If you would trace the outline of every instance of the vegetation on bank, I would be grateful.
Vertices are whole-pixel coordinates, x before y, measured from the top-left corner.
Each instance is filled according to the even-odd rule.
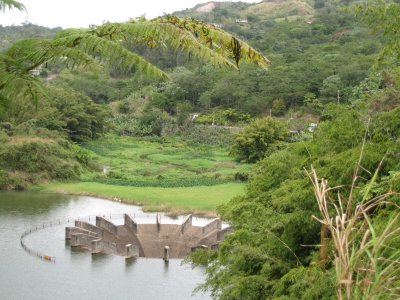
[[[0,189],[13,190],[21,190],[26,189],[29,185],[36,184],[53,180],[78,180],[83,170],[87,167],[88,161],[82,149],[64,138],[59,136],[59,134],[42,128],[31,129],[28,125],[24,124],[14,128],[10,128],[6,131],[0,129]]]
[[[235,231],[224,240],[218,251],[206,250],[194,253],[190,261],[195,265],[206,265],[207,279],[200,289],[209,289],[215,297],[221,299],[335,299],[335,272],[333,263],[336,254],[333,242],[329,237],[333,232],[327,232],[313,217],[320,218],[321,214],[309,179],[306,172],[312,166],[317,170],[319,178],[328,178],[330,186],[339,186],[336,190],[330,191],[332,197],[344,201],[349,197],[353,199],[352,203],[344,202],[355,210],[355,205],[368,202],[373,198],[382,196],[388,191],[400,191],[399,160],[400,147],[397,132],[400,125],[398,115],[400,109],[376,114],[369,123],[362,113],[348,106],[335,105],[325,111],[324,120],[319,123],[312,140],[289,143],[284,149],[277,150],[257,163],[248,183],[246,195],[237,197],[218,208],[218,213],[234,227]],[[398,219],[399,196],[392,195],[374,209],[367,212],[369,221],[376,230],[373,236],[379,236],[384,229],[390,216],[394,218],[393,228],[399,228],[400,224]],[[395,264],[399,263],[398,248],[400,240],[398,233],[393,233],[380,253]],[[355,220],[351,229],[357,233],[358,226],[365,226]],[[394,285],[399,284],[398,271],[393,271]],[[353,187],[352,179],[357,173],[357,181]],[[335,215],[335,210],[329,209],[330,214]],[[359,163],[359,173],[354,172]],[[388,200],[398,205],[388,205]],[[337,200],[328,200],[338,205]],[[356,288],[359,283],[355,283],[351,286]],[[358,299],[364,299],[361,292]],[[360,271],[352,269],[355,274]]]

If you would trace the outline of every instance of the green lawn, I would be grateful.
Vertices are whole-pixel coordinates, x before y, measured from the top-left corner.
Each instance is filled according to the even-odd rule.
[[[200,186],[181,188],[134,187],[110,185],[106,184],[86,182],[80,182],[76,183],[52,183],[39,187],[40,191],[73,194],[92,195],[111,199],[115,197],[121,199],[125,202],[129,202],[144,205],[144,209],[160,210],[200,213],[207,213],[214,212],[217,206],[227,202],[234,197],[244,193],[245,185],[240,183],[232,183],[210,186]]]
[[[99,167],[106,166],[111,168],[107,178],[119,179],[127,181],[138,181],[181,180],[204,178],[216,178],[233,181],[235,174],[249,172],[252,166],[236,162],[233,157],[229,157],[229,149],[225,149],[217,146],[201,145],[190,145],[182,141],[168,140],[153,140],[128,137],[121,137],[113,135],[109,135],[98,140],[92,141],[83,145],[93,156]],[[96,177],[98,182],[99,174],[91,174],[84,179]]]

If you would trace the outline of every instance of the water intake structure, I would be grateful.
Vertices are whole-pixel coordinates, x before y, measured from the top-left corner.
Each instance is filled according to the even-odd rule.
[[[117,225],[103,217],[99,216],[96,217],[96,225],[82,221],[75,221],[75,227],[66,227],[66,239],[70,241],[70,247],[80,247],[88,250],[92,253],[101,253],[118,255],[127,258],[137,257],[156,258],[163,258],[166,262],[171,258],[183,258],[196,249],[201,248],[216,248],[223,239],[225,234],[231,231],[230,227],[222,229],[221,220],[217,218],[212,220],[204,226],[193,226],[192,221],[192,215],[186,216],[181,224],[161,224],[161,216],[157,214],[155,224],[138,224],[129,214],[124,214],[124,225]]]

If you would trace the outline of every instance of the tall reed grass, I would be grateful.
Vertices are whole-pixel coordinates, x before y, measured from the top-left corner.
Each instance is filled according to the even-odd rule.
[[[354,203],[357,174],[360,164],[359,160],[349,195],[345,198],[341,197],[340,187],[330,188],[326,179],[319,179],[316,172],[312,167],[308,174],[312,182],[321,217],[315,217],[328,231],[334,247],[334,263],[336,271],[336,292],[338,299],[400,299],[400,249],[394,245],[400,245],[400,212],[399,208],[395,203],[388,201],[388,197],[394,193],[390,192],[376,197],[370,196],[371,189],[377,179],[378,169],[364,189],[364,193],[362,199],[356,203]],[[383,229],[378,228],[372,217],[377,210],[388,206],[393,204],[395,209],[387,221]]]

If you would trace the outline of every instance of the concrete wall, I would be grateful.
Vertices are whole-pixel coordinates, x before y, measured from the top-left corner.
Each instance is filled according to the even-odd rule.
[[[75,234],[71,234],[71,238],[70,245],[73,246],[79,246],[84,247],[91,250],[92,248],[92,241],[97,239],[97,238],[81,233],[73,233]]]
[[[100,228],[89,223],[82,221],[75,221],[75,226],[95,233],[100,237],[103,237],[103,230]]]
[[[104,241],[100,241],[99,243],[101,248],[102,248],[102,252],[108,253],[111,254],[118,254],[117,244],[109,242]]]
[[[100,239],[80,233],[74,233],[76,234],[71,234],[71,239],[70,244],[72,247],[77,246],[83,247],[89,250],[93,253],[97,253],[101,252],[109,254],[113,254],[117,255],[119,254],[123,255],[123,253],[118,253],[117,244],[109,242],[103,241]],[[136,253],[134,247],[133,247],[131,252]],[[139,250],[137,248],[137,254]]]
[[[66,227],[65,230],[65,238],[67,239],[71,239],[71,234],[81,233],[94,237],[98,237],[100,236],[96,233],[79,227]]]
[[[187,216],[184,220],[181,226],[181,233],[184,234],[191,226],[192,228],[192,216],[191,214]]]
[[[115,225],[111,222],[102,217],[98,216],[96,216],[96,226],[97,226],[115,235],[117,235],[117,226]]]
[[[202,231],[203,235],[206,235],[211,232],[215,230],[220,230],[221,228],[221,220],[218,218],[216,218],[202,228]]]
[[[129,228],[136,234],[137,234],[137,224],[128,214],[124,214],[124,224]]]

